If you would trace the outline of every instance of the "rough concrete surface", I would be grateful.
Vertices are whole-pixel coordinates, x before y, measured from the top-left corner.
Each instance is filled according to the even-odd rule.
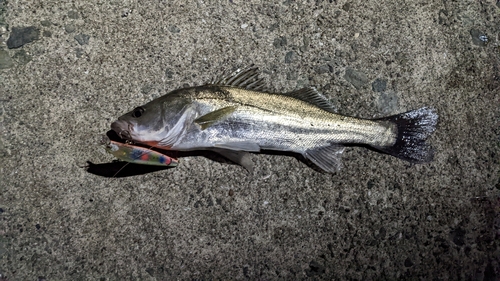
[[[500,276],[500,186],[499,180],[500,130],[500,4],[493,0],[415,1],[318,0],[314,1],[98,1],[92,0],[58,1],[0,0],[0,153],[1,161],[0,234],[0,272],[2,280],[303,280],[498,280]],[[171,90],[188,85],[201,85],[225,71],[254,64],[260,68],[271,90],[284,91],[314,85],[334,103],[339,113],[372,119],[428,105],[437,109],[440,116],[437,130],[429,141],[436,150],[434,162],[417,166],[361,147],[348,147],[343,156],[343,169],[337,174],[323,174],[290,155],[253,155],[257,168],[250,174],[240,167],[198,155],[181,158],[179,167],[139,175],[108,177],[92,174],[83,167],[114,161],[98,141],[118,116]],[[10,36],[22,45],[6,47]]]

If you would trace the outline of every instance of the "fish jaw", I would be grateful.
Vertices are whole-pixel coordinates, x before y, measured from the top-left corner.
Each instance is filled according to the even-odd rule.
[[[171,146],[161,145],[159,144],[159,140],[156,140],[157,136],[155,132],[151,133],[147,133],[147,128],[141,131],[141,127],[130,122],[119,119],[111,124],[111,129],[122,139],[130,142],[143,144],[143,145],[160,148],[161,149],[170,150]]]
[[[111,124],[111,129],[122,139],[130,141],[133,141],[131,133],[133,129],[133,125],[125,121],[121,120],[117,120]]]

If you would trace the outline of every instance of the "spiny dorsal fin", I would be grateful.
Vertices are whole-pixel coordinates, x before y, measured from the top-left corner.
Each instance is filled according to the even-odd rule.
[[[301,89],[283,94],[285,95],[305,102],[309,103],[329,112],[336,113],[336,109],[330,101],[320,93],[313,87],[307,87]]]
[[[235,106],[229,106],[211,112],[200,117],[193,121],[199,125],[200,125],[201,129],[204,130],[216,122],[224,119],[235,111],[237,107]]]
[[[238,87],[256,91],[265,91],[264,80],[258,77],[260,73],[257,67],[252,65],[244,69],[238,69],[234,72],[230,74],[219,79],[214,79],[210,84],[214,85]]]

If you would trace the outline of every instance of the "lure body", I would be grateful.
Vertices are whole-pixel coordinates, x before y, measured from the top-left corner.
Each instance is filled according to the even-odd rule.
[[[131,144],[114,141],[105,136],[104,135],[103,140],[106,146],[106,151],[122,161],[138,164],[160,166],[177,166],[178,160],[160,152],[140,146],[135,145]]]

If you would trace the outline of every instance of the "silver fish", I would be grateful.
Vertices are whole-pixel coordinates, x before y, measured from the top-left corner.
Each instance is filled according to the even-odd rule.
[[[434,109],[426,107],[392,116],[373,120],[344,116],[335,113],[333,105],[322,95],[313,88],[306,88],[284,94],[272,93],[264,90],[263,80],[258,78],[259,71],[255,66],[241,71],[237,71],[226,77],[203,86],[184,88],[173,91],[127,113],[111,124],[111,128],[123,139],[160,148],[183,151],[194,150],[213,150],[242,165],[245,152],[258,152],[262,150],[289,151],[301,154],[326,172],[334,172],[340,168],[340,157],[344,149],[343,144],[353,144],[366,145],[380,151],[414,163],[430,162],[433,157],[433,151],[425,142],[435,129],[439,117]]]

